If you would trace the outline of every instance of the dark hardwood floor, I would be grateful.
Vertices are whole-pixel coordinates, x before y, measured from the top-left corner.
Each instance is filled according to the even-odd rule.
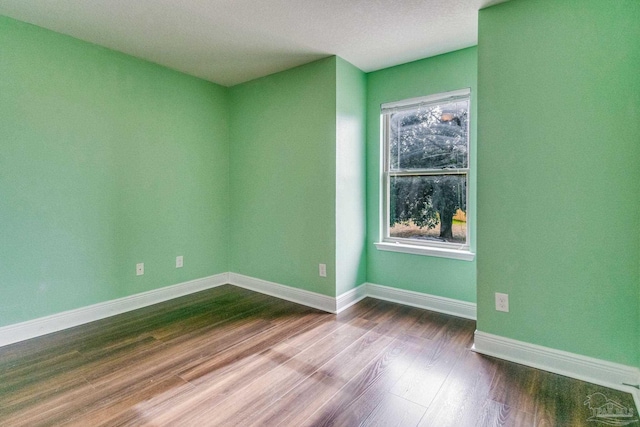
[[[470,352],[476,322],[373,299],[365,299],[337,316],[231,286],[221,287],[17,344],[0,348],[0,426],[72,425],[83,426],[109,425],[318,426],[564,426],[601,425],[587,420],[592,414],[585,402],[590,394],[599,392],[625,406],[635,408],[631,395]]]

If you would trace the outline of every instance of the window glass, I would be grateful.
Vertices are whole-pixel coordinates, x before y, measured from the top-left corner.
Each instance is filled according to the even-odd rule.
[[[389,138],[390,170],[410,169],[427,169],[464,168],[468,167],[468,100],[422,106],[406,111],[401,111],[390,114]]]
[[[390,209],[389,236],[393,237],[431,241],[440,241],[460,243],[466,243],[467,239],[466,214],[466,178],[462,175],[435,175],[431,176],[391,176],[390,181]]]
[[[385,156],[383,176],[385,181],[383,203],[384,221],[383,240],[417,245],[454,247],[460,249],[468,249],[468,227],[467,222],[468,206],[469,148],[469,90],[453,95],[449,93],[416,100],[394,103],[392,107],[382,108],[384,152]]]

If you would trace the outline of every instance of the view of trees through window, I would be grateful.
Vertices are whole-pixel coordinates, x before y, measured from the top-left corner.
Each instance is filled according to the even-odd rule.
[[[468,126],[469,102],[468,98],[434,104],[419,105],[412,108],[388,113],[387,132],[387,171],[389,212],[387,237],[454,243],[467,243],[466,213],[467,209],[467,188],[469,161]]]

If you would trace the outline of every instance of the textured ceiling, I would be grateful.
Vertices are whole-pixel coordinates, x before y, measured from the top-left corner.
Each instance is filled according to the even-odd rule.
[[[0,0],[0,14],[8,16],[141,58],[224,85],[229,86],[283,70],[331,55],[337,55],[367,72],[474,45],[477,41],[477,10],[503,0],[103,0]]]

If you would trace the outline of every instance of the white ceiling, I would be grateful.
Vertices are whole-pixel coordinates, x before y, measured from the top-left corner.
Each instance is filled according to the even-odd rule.
[[[0,0],[0,14],[8,16],[141,58],[227,86],[233,85],[332,55],[338,55],[364,71],[368,72],[477,44],[477,10],[505,0],[81,0]]]

